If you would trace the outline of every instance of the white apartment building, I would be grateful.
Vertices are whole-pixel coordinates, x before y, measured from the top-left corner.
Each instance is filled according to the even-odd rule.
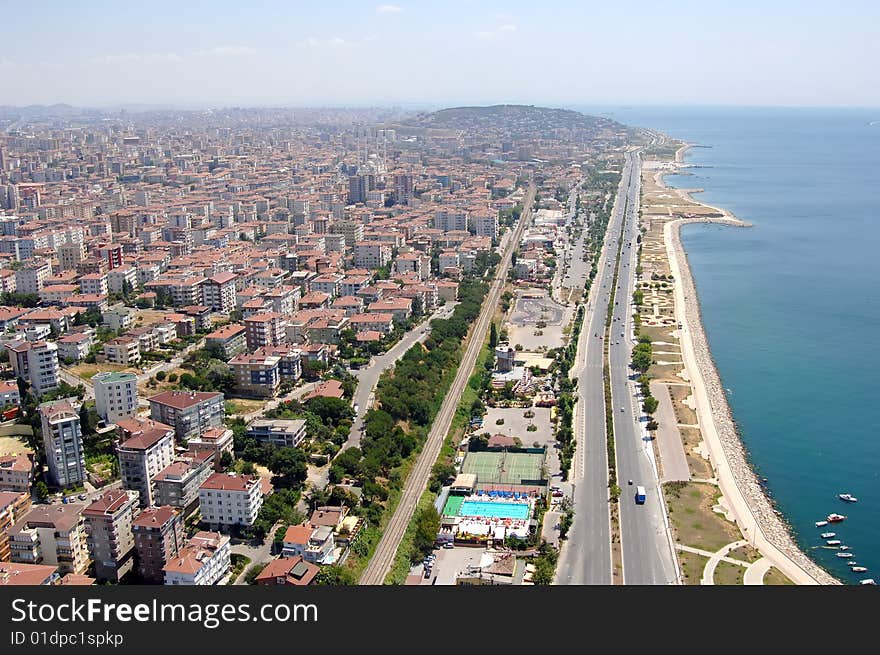
[[[200,531],[193,536],[189,544],[180,550],[177,555],[169,560],[164,567],[165,577],[165,585],[187,586],[200,585],[207,586],[217,584],[228,574],[231,567],[231,553],[230,538],[216,532]]]
[[[390,262],[391,258],[391,246],[386,243],[375,241],[362,241],[355,244],[355,264],[357,268],[375,269],[384,266]]]
[[[136,413],[138,400],[137,377],[134,373],[126,372],[101,372],[92,377],[97,412],[102,419],[109,423],[117,423],[120,419],[132,416]]]
[[[249,526],[253,524],[262,505],[263,497],[259,476],[244,476],[221,473],[213,473],[201,486],[199,492],[199,504],[203,521],[212,526],[220,529],[237,525]]]
[[[32,344],[27,352],[28,370],[28,378],[31,383],[35,395],[40,396],[58,388],[59,365],[58,360],[58,346],[52,342],[39,341]]]
[[[79,416],[79,403],[75,397],[41,404],[38,408],[41,416],[42,435],[51,479],[57,486],[64,487],[83,484],[85,477],[84,455]]]
[[[116,446],[119,460],[123,488],[139,491],[139,500],[142,507],[154,505],[154,488],[153,477],[173,461],[174,453],[174,430],[169,426],[152,421],[136,422],[131,419],[122,419],[120,426],[127,438]],[[133,431],[128,429],[131,422]]]

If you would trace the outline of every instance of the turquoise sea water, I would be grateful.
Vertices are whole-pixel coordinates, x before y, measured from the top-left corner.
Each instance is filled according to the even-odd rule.
[[[750,230],[693,224],[682,231],[702,308],[704,326],[735,418],[755,468],[807,554],[846,583],[880,575],[880,447],[877,386],[880,352],[877,342],[880,331],[880,109],[618,108],[577,108],[588,113],[606,115],[625,124],[655,128],[681,140],[709,147],[689,149],[684,161],[699,167],[666,179],[671,186],[705,189],[694,198],[725,208],[755,225]],[[830,528],[870,571],[855,575],[831,550],[818,548],[823,542],[814,523],[833,511],[847,515],[849,519]],[[853,493],[861,502],[850,505],[836,499],[839,492]]]

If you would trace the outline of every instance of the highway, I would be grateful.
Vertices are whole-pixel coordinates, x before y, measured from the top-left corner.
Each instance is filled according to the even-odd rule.
[[[501,260],[496,269],[496,275],[484,300],[481,311],[467,339],[466,349],[452,384],[435,418],[423,448],[405,483],[399,504],[387,525],[374,554],[358,582],[362,585],[381,585],[393,564],[399,546],[420,497],[427,485],[431,469],[436,461],[458,405],[465,385],[472,371],[487,331],[490,319],[494,312],[505,284],[513,250],[518,246],[523,233],[531,218],[536,188],[533,182],[529,187],[522,214],[514,233],[507,241]]]
[[[608,465],[605,428],[605,406],[603,372],[603,344],[609,292],[613,278],[612,264],[616,255],[616,245],[622,222],[625,190],[628,184],[628,167],[623,173],[611,215],[598,265],[598,271],[587,298],[584,322],[579,339],[577,353],[571,375],[578,379],[577,390],[578,398],[573,414],[574,432],[577,445],[570,473],[573,489],[574,519],[559,559],[555,584],[574,585],[608,585],[612,583]],[[590,264],[584,264],[588,274]]]
[[[676,560],[667,528],[664,504],[661,497],[652,448],[645,429],[647,417],[643,416],[634,378],[638,376],[629,367],[633,345],[633,314],[635,310],[632,299],[637,261],[638,216],[640,187],[640,158],[636,150],[627,154],[625,179],[626,185],[623,243],[610,335],[609,349],[612,403],[618,482],[622,489],[620,500],[620,519],[624,584],[649,585],[678,583]],[[647,489],[647,499],[644,505],[637,505],[634,498],[635,489],[639,484]],[[610,272],[614,266],[610,258],[605,267]]]

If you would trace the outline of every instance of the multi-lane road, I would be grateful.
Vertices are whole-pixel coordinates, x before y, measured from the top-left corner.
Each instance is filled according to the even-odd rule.
[[[640,400],[636,393],[635,375],[630,367],[634,329],[632,316],[635,310],[632,300],[635,282],[639,230],[638,219],[640,184],[640,158],[637,151],[627,154],[628,183],[626,192],[621,253],[610,334],[609,354],[614,431],[618,482],[622,488],[620,500],[620,525],[624,584],[651,585],[677,583],[676,560],[667,528],[665,512],[653,457],[653,451],[645,426],[648,419],[641,411]],[[640,485],[647,490],[646,502],[640,505],[635,503],[635,488]]]
[[[577,449],[572,466],[575,518],[559,562],[556,584],[610,584],[612,580],[608,470],[605,425],[605,400],[603,375],[605,328],[619,240],[623,239],[610,331],[608,335],[617,477],[623,489],[620,499],[620,520],[624,584],[668,584],[677,582],[675,562],[668,535],[650,444],[645,438],[644,418],[641,414],[629,364],[633,345],[632,304],[637,250],[640,160],[637,150],[627,154],[598,269],[589,296],[574,369],[578,382],[574,422]],[[645,486],[648,492],[645,505],[635,505],[634,494],[637,485]]]
[[[495,277],[484,300],[481,311],[469,335],[466,348],[454,380],[434,420],[424,446],[404,486],[398,506],[388,523],[373,556],[358,582],[363,585],[375,585],[382,584],[393,563],[400,543],[420,497],[427,485],[431,469],[436,461],[456,410],[466,383],[470,376],[487,330],[490,319],[494,312],[506,281],[513,251],[519,243],[526,226],[530,223],[536,189],[535,185],[531,183],[524,205],[523,213],[512,235],[505,241],[501,260],[497,266]]]

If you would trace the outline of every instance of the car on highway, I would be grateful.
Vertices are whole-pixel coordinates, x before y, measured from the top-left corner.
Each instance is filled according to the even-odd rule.
[[[625,409],[622,405],[620,408],[621,413],[622,412],[626,411],[625,410]]]

